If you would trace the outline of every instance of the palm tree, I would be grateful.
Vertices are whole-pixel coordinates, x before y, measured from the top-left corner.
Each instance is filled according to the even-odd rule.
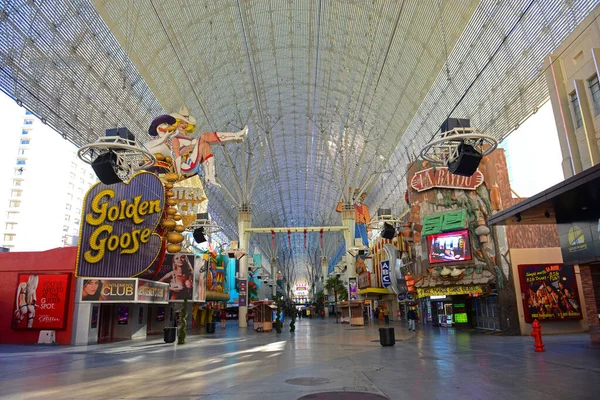
[[[340,301],[348,300],[348,291],[346,287],[343,283],[338,276],[332,276],[327,279],[325,285],[325,289],[329,292],[333,291],[334,295],[335,303],[335,307],[337,307],[338,297]],[[336,324],[338,321],[338,315],[336,311]]]

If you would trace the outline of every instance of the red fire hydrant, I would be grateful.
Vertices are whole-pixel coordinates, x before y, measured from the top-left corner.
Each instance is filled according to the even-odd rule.
[[[543,343],[542,340],[541,325],[537,319],[533,321],[532,327],[533,329],[530,336],[534,337],[535,342],[534,344],[535,348],[535,352],[545,352],[545,348]]]

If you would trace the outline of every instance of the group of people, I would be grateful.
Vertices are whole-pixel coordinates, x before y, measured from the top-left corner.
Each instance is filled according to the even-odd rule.
[[[544,282],[534,291],[532,287],[528,287],[528,307],[530,315],[535,318],[546,318],[553,317],[560,318],[567,315],[572,315],[575,313],[580,313],[580,307],[573,291],[568,288],[560,281],[555,284],[548,284]]]

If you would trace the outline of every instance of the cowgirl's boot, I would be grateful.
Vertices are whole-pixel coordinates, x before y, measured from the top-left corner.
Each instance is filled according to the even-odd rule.
[[[215,132],[217,136],[221,142],[233,141],[238,142],[242,142],[245,138],[247,134],[248,130],[248,126],[244,126],[244,128],[240,131],[231,133],[229,132]]]
[[[210,157],[204,161],[203,164],[205,181],[206,183],[216,187],[222,187],[216,182],[215,173],[215,159],[214,157]]]

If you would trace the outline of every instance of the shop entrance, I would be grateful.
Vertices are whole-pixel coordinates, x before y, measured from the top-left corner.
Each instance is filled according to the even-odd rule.
[[[107,343],[112,341],[112,317],[114,313],[114,304],[100,304],[100,313],[98,335],[98,343]]]
[[[474,321],[475,328],[491,330],[500,330],[497,309],[497,296],[490,296],[488,297],[482,297],[474,299],[472,303],[473,307]]]

